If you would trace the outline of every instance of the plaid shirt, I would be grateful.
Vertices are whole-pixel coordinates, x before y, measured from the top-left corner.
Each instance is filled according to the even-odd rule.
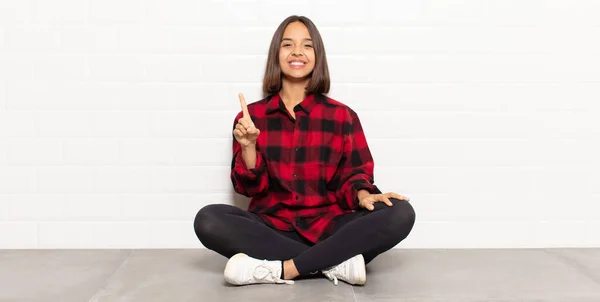
[[[330,236],[335,219],[340,215],[358,209],[357,190],[365,189],[371,193],[382,193],[374,184],[374,163],[357,114],[349,107],[322,94],[310,94],[298,105],[294,108],[295,120],[288,112],[279,95],[279,93],[248,105],[248,111],[256,127],[261,131],[256,143],[257,155],[255,168],[248,170],[242,156],[241,145],[233,138],[233,157],[231,165],[231,181],[236,192],[251,198],[248,211],[256,213],[270,226],[276,229],[288,231],[295,230],[312,242],[316,243]],[[234,121],[234,126],[242,115],[240,111]]]

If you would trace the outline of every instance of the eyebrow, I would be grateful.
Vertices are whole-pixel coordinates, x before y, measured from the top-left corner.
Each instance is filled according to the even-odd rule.
[[[290,38],[283,38],[282,41],[289,40],[290,41],[294,41]],[[312,39],[310,38],[304,38],[304,40],[307,40],[312,42]]]

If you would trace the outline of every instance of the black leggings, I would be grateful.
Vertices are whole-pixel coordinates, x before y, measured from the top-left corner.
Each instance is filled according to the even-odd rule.
[[[258,215],[227,204],[214,204],[203,207],[197,214],[194,223],[195,232],[198,238],[205,247],[229,258],[237,253],[244,253],[257,259],[276,260],[285,260],[292,259],[299,273],[303,276],[338,264],[359,254],[363,255],[367,264],[378,255],[392,248],[408,236],[414,225],[416,216],[413,208],[408,201],[391,198],[393,206],[388,206],[382,202],[375,203],[375,210],[371,212],[364,209],[345,214],[338,219],[331,236],[316,244],[307,240],[294,231],[290,232],[277,230],[267,226]]]

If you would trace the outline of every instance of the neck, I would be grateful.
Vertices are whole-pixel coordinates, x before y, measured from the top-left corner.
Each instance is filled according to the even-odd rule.
[[[305,88],[308,83],[309,79],[305,79],[296,81],[291,81],[285,78],[282,81],[282,88],[280,92],[280,95],[284,103],[288,108],[292,108],[303,101],[306,97],[306,93]]]

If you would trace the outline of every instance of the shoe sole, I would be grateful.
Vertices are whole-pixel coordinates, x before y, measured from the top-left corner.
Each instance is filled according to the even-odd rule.
[[[233,271],[231,270],[235,270],[236,263],[241,259],[248,257],[246,254],[242,253],[238,253],[233,256],[229,259],[227,263],[224,271],[224,275],[225,281],[226,281],[230,284],[235,285],[243,285],[238,283],[237,283],[233,280],[228,277],[232,275]]]

